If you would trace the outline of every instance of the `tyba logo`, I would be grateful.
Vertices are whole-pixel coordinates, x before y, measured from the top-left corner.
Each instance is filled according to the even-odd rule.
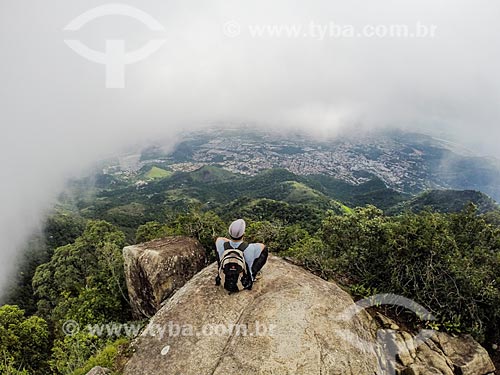
[[[106,88],[125,88],[125,66],[145,59],[158,50],[159,50],[165,41],[164,39],[152,39],[142,47],[136,50],[128,52],[125,49],[125,40],[106,40],[106,48],[105,52],[96,51],[90,48],[78,40],[64,40],[69,47],[78,54],[90,61],[105,65],[106,69]],[[80,15],[70,22],[64,29],[66,31],[76,31],[80,29],[89,22],[102,17],[119,15],[130,17],[139,21],[146,26],[152,31],[164,31],[163,26],[155,19],[150,15],[141,10],[134,7],[122,4],[107,4],[89,10]]]

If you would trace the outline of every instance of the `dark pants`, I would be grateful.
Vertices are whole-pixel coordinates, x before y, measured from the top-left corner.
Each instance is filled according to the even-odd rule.
[[[268,249],[266,245],[257,259],[254,260],[252,267],[252,273],[253,277],[255,277],[259,271],[260,271],[267,261],[268,255]]]

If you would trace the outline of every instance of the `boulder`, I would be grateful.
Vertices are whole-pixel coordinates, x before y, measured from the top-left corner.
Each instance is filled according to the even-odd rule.
[[[131,375],[179,374],[216,375],[231,373],[242,374],[294,374],[340,374],[373,375],[377,364],[375,352],[351,346],[340,337],[343,329],[368,341],[375,339],[369,329],[371,318],[366,312],[362,311],[349,321],[339,321],[338,316],[354,302],[349,295],[335,284],[327,282],[298,267],[278,258],[270,256],[261,279],[255,283],[252,290],[229,295],[223,288],[215,286],[216,265],[212,264],[194,277],[171,297],[149,323],[143,332],[132,344],[133,355],[125,367],[124,374]]]
[[[182,286],[206,265],[206,252],[198,241],[188,237],[174,236],[126,247],[123,250],[126,283],[134,317],[138,319],[146,317],[151,317],[161,308],[161,303]]]
[[[396,368],[396,373],[404,375],[453,375],[457,374],[464,375],[486,375],[493,374],[495,367],[487,351],[469,335],[459,335],[455,336],[441,332],[435,332],[430,339],[417,346],[415,346],[409,333],[401,330],[392,320],[377,313],[377,319],[385,327],[389,326],[396,327],[395,334],[395,341],[398,348]]]
[[[450,375],[458,374],[463,375],[486,375],[494,373],[495,367],[487,351],[469,335],[454,336],[441,332],[437,332],[431,339],[419,346],[416,350],[416,359],[401,373],[420,375],[429,374],[429,370],[439,371],[435,373]],[[418,368],[425,370],[417,371]]]

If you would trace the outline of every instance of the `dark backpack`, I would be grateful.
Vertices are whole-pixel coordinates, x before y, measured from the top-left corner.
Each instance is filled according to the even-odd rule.
[[[232,293],[240,291],[244,289],[251,289],[252,282],[244,256],[244,250],[248,247],[248,243],[241,243],[237,248],[233,248],[228,241],[224,243],[224,251],[220,260],[219,273],[218,275],[221,283],[225,289]]]

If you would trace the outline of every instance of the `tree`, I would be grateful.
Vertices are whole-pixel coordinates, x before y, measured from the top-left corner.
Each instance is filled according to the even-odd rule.
[[[319,237],[326,246],[321,256],[326,259],[333,258],[335,271],[342,277],[348,277],[352,282],[373,283],[385,279],[387,260],[388,256],[384,246],[387,240],[387,220],[382,211],[373,206],[368,206],[364,208],[358,208],[344,215],[337,215],[333,212],[329,212],[318,233]]]
[[[24,311],[13,305],[5,305],[0,308],[0,373],[5,374],[22,374],[26,373],[39,374],[47,374],[47,362],[49,355],[49,335],[47,322],[43,319],[37,316],[25,317]]]
[[[47,246],[52,249],[72,243],[82,234],[85,228],[85,221],[84,219],[69,212],[62,211],[58,211],[47,218],[44,230]]]
[[[195,210],[185,214],[178,215],[176,219],[167,225],[173,230],[172,233],[178,235],[184,235],[198,239],[205,249],[210,260],[215,260],[214,243],[216,238],[226,232],[228,226],[214,212],[208,211],[204,212],[197,210]]]
[[[80,304],[87,298],[91,297],[89,290],[93,290],[94,295],[92,297],[97,305],[104,304],[108,310],[106,315],[108,319],[121,320],[128,316],[129,307],[126,301],[122,251],[124,244],[124,234],[110,224],[103,221],[90,221],[82,235],[74,243],[56,249],[52,258],[49,262],[38,267],[33,280],[34,291],[40,299],[39,305],[39,312],[54,320],[64,317],[70,311],[74,311],[71,303]],[[53,311],[57,312],[57,316],[52,316]],[[99,320],[102,316],[93,317]],[[92,310],[91,306],[87,307]]]
[[[298,242],[309,236],[308,232],[300,227],[299,225],[285,225],[278,221],[259,221],[255,222],[250,222],[246,231],[246,239],[250,242],[260,242],[266,244],[270,251],[277,252],[282,252],[287,250]]]
[[[145,242],[164,237],[171,235],[175,232],[170,228],[166,225],[160,223],[156,221],[151,221],[153,222],[148,222],[138,227],[136,233],[136,237],[135,239],[136,243],[140,243]]]
[[[102,324],[110,322],[126,322],[130,317],[130,308],[127,300],[123,264],[122,249],[125,243],[124,233],[105,221],[89,221],[83,233],[73,243],[57,248],[49,262],[38,267],[32,282],[35,292],[40,299],[38,306],[39,312],[50,320],[54,328],[53,334],[55,338],[51,363],[52,371],[56,373],[69,374],[84,364],[90,356],[106,344],[106,338],[90,337],[83,332],[73,336],[63,335],[62,325],[69,320],[73,320],[83,327],[89,324]]]

